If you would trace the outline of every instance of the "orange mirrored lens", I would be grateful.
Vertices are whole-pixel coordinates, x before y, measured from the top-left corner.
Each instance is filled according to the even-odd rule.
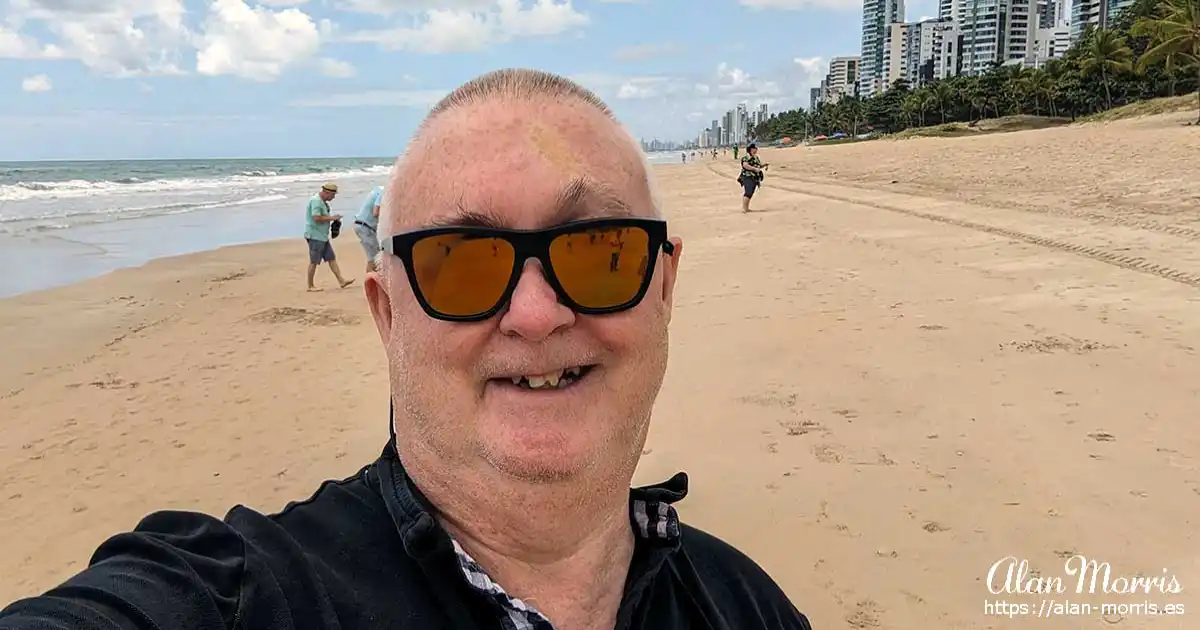
[[[568,296],[582,307],[600,309],[622,305],[633,299],[643,284],[649,260],[649,235],[644,229],[636,227],[610,227],[560,235],[551,242],[549,254],[554,273]]]
[[[500,238],[478,238],[461,234],[446,234],[424,238],[414,244],[412,251],[413,270],[422,296],[431,308],[446,315],[463,317],[482,314],[498,304],[512,276],[515,254],[512,244]]]

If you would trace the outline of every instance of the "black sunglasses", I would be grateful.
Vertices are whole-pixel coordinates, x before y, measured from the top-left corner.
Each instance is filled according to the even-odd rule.
[[[652,278],[660,248],[668,255],[674,254],[674,246],[667,238],[667,226],[664,220],[641,218],[606,218],[577,221],[539,230],[517,230],[470,226],[443,227],[418,230],[383,238],[380,249],[401,259],[418,303],[429,316],[439,320],[462,322],[482,321],[495,315],[510,300],[528,258],[540,260],[546,279],[562,303],[579,314],[596,315],[618,312],[635,307],[644,298]]]

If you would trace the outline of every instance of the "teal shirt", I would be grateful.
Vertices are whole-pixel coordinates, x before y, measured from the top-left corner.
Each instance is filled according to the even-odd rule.
[[[375,186],[364,200],[359,212],[355,217],[355,220],[364,223],[373,230],[377,229],[378,217],[375,216],[374,211],[375,206],[380,204],[384,189],[383,186]]]
[[[313,240],[329,241],[330,226],[330,222],[317,222],[314,217],[323,216],[327,216],[331,214],[328,204],[322,200],[319,196],[315,195],[309,200],[306,211],[306,217],[305,238]]]

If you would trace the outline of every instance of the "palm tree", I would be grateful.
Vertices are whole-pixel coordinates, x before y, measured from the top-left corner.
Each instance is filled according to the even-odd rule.
[[[1033,97],[1034,103],[1034,111],[1035,115],[1041,115],[1040,109],[1043,98],[1050,99],[1052,87],[1052,82],[1048,73],[1042,70],[1035,70],[1025,75],[1023,80],[1025,89],[1029,95]]]
[[[1066,62],[1061,59],[1049,59],[1045,65],[1042,72],[1047,78],[1046,94],[1049,104],[1051,112],[1051,116],[1058,116],[1058,99],[1063,91],[1061,85],[1069,70]]]
[[[945,124],[948,105],[954,102],[955,96],[955,91],[950,81],[942,79],[933,85],[932,94],[934,98],[941,117],[941,123]]]
[[[1159,6],[1158,18],[1146,18],[1138,21],[1133,28],[1134,35],[1151,37],[1151,46],[1138,61],[1139,69],[1144,70],[1147,65],[1161,60],[1165,62],[1165,68],[1173,90],[1174,80],[1173,76],[1176,58],[1196,64],[1198,109],[1200,109],[1200,0],[1163,0]],[[1196,123],[1200,125],[1200,112]]]
[[[922,109],[920,97],[916,92],[911,92],[905,95],[900,103],[901,110],[906,120],[906,127],[914,127],[919,125],[914,125],[914,120]]]
[[[1095,31],[1085,48],[1080,63],[1080,68],[1085,75],[1099,74],[1105,91],[1105,109],[1112,109],[1112,100],[1108,79],[1111,75],[1132,70],[1132,51],[1126,44],[1124,38],[1110,29],[1103,28]],[[1191,3],[1196,0],[1183,0]]]

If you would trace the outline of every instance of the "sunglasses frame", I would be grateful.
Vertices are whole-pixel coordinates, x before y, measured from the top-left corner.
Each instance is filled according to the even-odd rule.
[[[425,313],[434,319],[453,322],[475,322],[487,320],[495,315],[510,302],[526,261],[533,257],[541,262],[545,279],[555,292],[560,302],[577,313],[585,315],[601,315],[623,311],[634,307],[644,299],[654,274],[660,247],[666,255],[674,255],[674,244],[669,241],[666,221],[659,219],[624,217],[613,217],[574,221],[543,229],[523,230],[476,226],[453,226],[419,229],[380,239],[381,250],[399,258],[403,264],[414,295]],[[508,242],[514,249],[514,261],[508,284],[495,305],[486,311],[474,315],[460,316],[444,314],[431,307],[425,297],[416,277],[412,256],[414,246],[422,239],[451,234],[488,238],[497,238]],[[601,308],[584,307],[570,297],[559,280],[550,259],[550,246],[555,239],[565,234],[582,233],[592,229],[623,228],[641,228],[648,236],[647,267],[639,289],[631,299],[619,305]]]

